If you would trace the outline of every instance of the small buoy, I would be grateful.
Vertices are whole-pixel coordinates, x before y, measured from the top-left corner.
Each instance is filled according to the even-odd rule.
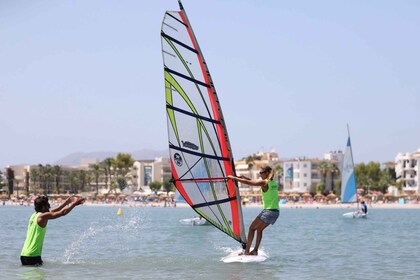
[[[119,208],[117,212],[118,217],[119,216],[123,215],[123,212],[121,208]]]

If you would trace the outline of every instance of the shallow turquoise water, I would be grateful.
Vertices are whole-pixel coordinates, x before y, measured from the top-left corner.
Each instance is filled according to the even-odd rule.
[[[369,219],[346,219],[341,216],[347,209],[319,209],[283,208],[277,223],[264,232],[262,247],[271,257],[263,263],[243,264],[239,263],[225,264],[219,260],[231,251],[240,248],[238,243],[211,226],[186,226],[179,223],[180,219],[195,216],[190,208],[123,208],[124,215],[117,216],[117,207],[100,207],[82,206],[75,209],[68,216],[49,222],[43,253],[44,267],[21,267],[19,257],[26,232],[27,220],[33,211],[33,207],[0,206],[0,236],[1,240],[0,263],[2,279],[155,279],[304,279],[420,279],[420,244],[418,240],[420,232],[420,209],[370,209]],[[243,208],[246,228],[259,212],[261,208]]]

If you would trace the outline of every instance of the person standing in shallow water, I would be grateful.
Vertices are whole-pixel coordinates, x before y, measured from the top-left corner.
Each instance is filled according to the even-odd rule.
[[[33,265],[38,266],[43,264],[41,256],[45,234],[46,232],[48,220],[58,218],[67,215],[75,206],[83,204],[85,200],[83,198],[75,199],[72,197],[67,198],[60,206],[50,210],[50,206],[47,196],[39,196],[34,200],[35,213],[30,217],[27,232],[26,239],[21,252],[21,261],[22,265]]]
[[[277,183],[273,180],[274,174],[274,170],[270,166],[266,166],[260,169],[260,175],[261,179],[254,180],[241,176],[239,177],[230,175],[227,177],[245,184],[261,187],[261,192],[263,204],[263,210],[250,225],[248,235],[247,242],[244,254],[247,255],[258,255],[258,250],[262,239],[263,231],[269,224],[274,224],[279,216],[278,187]],[[255,245],[251,252],[250,249],[254,238],[255,232],[257,233]]]

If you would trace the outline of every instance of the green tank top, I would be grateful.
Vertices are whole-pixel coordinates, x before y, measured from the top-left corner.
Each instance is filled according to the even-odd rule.
[[[271,181],[268,181],[268,189],[265,193],[261,188],[262,199],[263,203],[263,208],[266,209],[270,209],[272,210],[279,209],[278,192],[278,187],[277,183],[273,180],[269,180]]]
[[[33,214],[29,220],[26,238],[23,248],[21,252],[21,256],[34,257],[41,256],[44,239],[47,227],[43,228],[38,225],[37,219],[41,213],[39,212]]]

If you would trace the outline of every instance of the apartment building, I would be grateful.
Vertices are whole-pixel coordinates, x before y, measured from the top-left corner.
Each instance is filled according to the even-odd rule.
[[[402,186],[402,191],[406,193],[420,193],[419,180],[420,182],[420,148],[417,151],[409,153],[400,153],[396,156],[395,161],[395,170],[396,174],[397,182],[401,182]]]
[[[155,181],[162,182],[166,180],[170,180],[172,175],[171,174],[170,163],[168,158],[164,158],[160,157],[153,160],[138,160],[134,163],[132,168],[131,173],[133,180],[133,186],[139,188],[143,187],[148,186],[150,182]]]
[[[283,161],[283,170],[284,174],[283,179],[284,193],[303,193],[307,192],[314,193],[316,192],[316,185],[324,181],[325,181],[325,191],[336,191],[337,187],[336,182],[339,178],[341,172],[344,155],[341,151],[335,151],[324,154],[324,159],[313,158],[309,159],[304,157]],[[324,179],[318,167],[323,160],[331,165],[335,165],[338,169],[338,171],[334,174],[328,171]]]

